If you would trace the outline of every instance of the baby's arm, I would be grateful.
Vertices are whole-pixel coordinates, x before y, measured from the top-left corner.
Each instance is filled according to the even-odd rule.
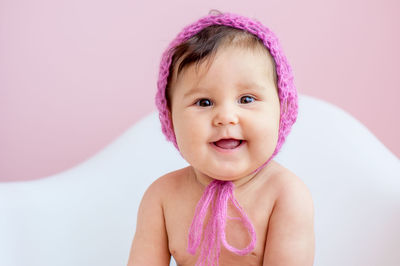
[[[265,250],[263,266],[313,266],[315,245],[314,232],[314,212],[312,199],[309,190],[301,180],[297,176],[293,175],[291,179],[282,186],[282,190],[275,204],[270,218]]]
[[[143,197],[139,208],[137,220],[136,232],[134,237],[128,262],[128,266],[163,265],[169,265],[170,261],[170,255],[168,247],[168,240],[165,225],[161,199],[162,197],[162,183],[157,180],[148,188]]]

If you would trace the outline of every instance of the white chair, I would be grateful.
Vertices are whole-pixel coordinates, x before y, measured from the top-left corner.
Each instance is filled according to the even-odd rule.
[[[165,173],[188,165],[171,144],[167,142],[161,132],[157,114],[153,113],[137,123],[99,153],[76,167],[56,175],[30,182],[0,183],[0,266],[97,266],[126,265],[132,240],[134,235],[138,205],[145,190],[155,179]],[[276,159],[303,179],[311,191],[315,206],[316,253],[315,265],[322,266],[400,266],[400,161],[386,147],[359,122],[337,107],[304,95],[300,95],[298,120]]]

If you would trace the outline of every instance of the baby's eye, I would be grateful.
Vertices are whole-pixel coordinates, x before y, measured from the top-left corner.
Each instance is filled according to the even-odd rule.
[[[251,103],[255,101],[255,98],[251,96],[244,96],[240,98],[240,103],[242,104],[246,104]]]
[[[212,106],[212,104],[211,100],[207,99],[201,99],[197,101],[196,104],[197,106],[204,107]]]

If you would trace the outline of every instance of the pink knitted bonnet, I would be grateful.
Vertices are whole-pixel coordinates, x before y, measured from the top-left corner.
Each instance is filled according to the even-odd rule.
[[[275,62],[279,98],[280,102],[280,120],[278,141],[275,150],[269,159],[255,171],[260,170],[277,154],[297,117],[298,109],[298,98],[296,89],[294,84],[292,71],[275,34],[257,20],[230,13],[212,13],[185,27],[174,39],[163,54],[161,59],[156,98],[156,105],[159,111],[159,117],[162,127],[162,131],[168,140],[179,150],[169,113],[166,96],[166,90],[170,67],[175,47],[184,42],[205,28],[212,25],[223,25],[228,26],[246,31],[258,37],[269,51]],[[203,245],[196,265],[204,265],[208,262],[218,264],[221,243],[229,250],[239,255],[246,255],[254,249],[256,236],[254,228],[249,219],[236,200],[233,195],[233,182],[214,180],[205,190],[196,208],[195,215],[189,233],[188,251],[194,255],[203,238]],[[239,250],[229,245],[226,241],[225,231],[227,206],[229,199],[242,216],[241,220],[251,235],[251,242],[245,249]],[[202,231],[208,206],[212,206],[211,214],[204,233]]]
[[[229,13],[221,14],[210,14],[187,26],[182,30],[170,44],[162,56],[160,67],[158,82],[158,90],[156,96],[156,105],[159,111],[159,117],[162,127],[162,131],[168,140],[173,142],[174,146],[179,150],[174,132],[172,127],[172,123],[169,118],[166,96],[166,89],[170,66],[173,54],[173,48],[185,41],[205,28],[212,25],[223,25],[245,30],[257,36],[263,43],[274,59],[278,78],[278,92],[280,103],[280,110],[281,114],[280,118],[279,135],[276,147],[274,152],[267,162],[263,166],[267,164],[279,151],[294,122],[296,121],[298,110],[298,100],[297,91],[293,81],[293,75],[292,70],[284,54],[278,39],[274,33],[255,19],[251,19],[240,15]]]

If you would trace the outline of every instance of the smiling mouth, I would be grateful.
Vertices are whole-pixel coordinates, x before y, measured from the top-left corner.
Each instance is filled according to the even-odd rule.
[[[240,146],[244,141],[245,140],[231,139],[220,139],[212,144],[222,149],[226,149],[229,150],[234,149]]]

